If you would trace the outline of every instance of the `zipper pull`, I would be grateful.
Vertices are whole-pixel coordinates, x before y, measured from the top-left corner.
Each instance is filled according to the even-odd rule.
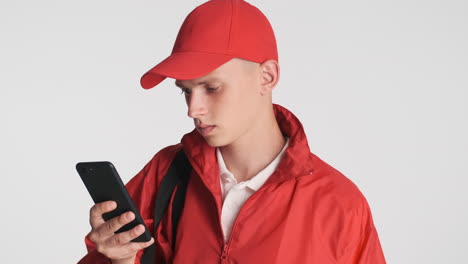
[[[227,259],[227,251],[228,249],[226,243],[225,243],[223,247],[222,254],[220,258],[220,263],[222,264],[226,263]]]

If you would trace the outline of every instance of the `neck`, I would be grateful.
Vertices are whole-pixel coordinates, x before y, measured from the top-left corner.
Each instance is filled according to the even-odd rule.
[[[220,147],[221,154],[228,170],[233,173],[237,181],[240,182],[248,180],[270,164],[283,148],[286,141],[277,123],[272,107],[264,113],[264,118],[259,118],[259,120],[263,120],[263,122],[256,122],[255,125],[244,134],[239,137],[236,141],[228,145]]]

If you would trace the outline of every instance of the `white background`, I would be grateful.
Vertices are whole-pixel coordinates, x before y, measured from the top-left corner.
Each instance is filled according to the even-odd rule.
[[[368,199],[388,263],[468,263],[467,222],[468,104],[468,2],[460,0],[317,1],[258,1],[250,2],[260,8],[270,20],[277,37],[281,70],[280,81],[274,92],[274,101],[292,111],[304,125],[312,152],[342,172],[356,183]],[[182,136],[193,129],[193,122],[187,117],[184,97],[168,78],[153,90],[144,90],[138,85],[141,75],[170,54],[178,30],[185,16],[202,1],[74,1],[0,1],[0,128],[1,213],[0,258],[3,263],[76,263],[86,252],[83,238],[89,230],[88,212],[93,203],[73,166],[79,161],[108,160],[114,163],[125,182],[138,173],[157,151],[166,146],[179,142]]]

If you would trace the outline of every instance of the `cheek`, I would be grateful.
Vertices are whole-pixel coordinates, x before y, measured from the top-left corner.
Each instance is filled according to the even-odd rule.
[[[240,90],[226,95],[223,99],[219,101],[219,105],[217,107],[219,110],[220,115],[217,117],[221,118],[221,122],[226,125],[227,129],[232,132],[239,131],[243,131],[250,126],[257,107],[258,103],[252,91]]]
[[[235,126],[236,120],[241,113],[238,111],[241,111],[242,107],[239,100],[233,95],[229,94],[225,94],[213,103],[213,117],[225,127],[230,130]]]

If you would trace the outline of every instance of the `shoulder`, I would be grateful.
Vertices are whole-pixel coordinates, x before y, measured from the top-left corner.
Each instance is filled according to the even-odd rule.
[[[333,247],[338,256],[344,256],[350,250],[354,252],[353,250],[360,247],[360,243],[364,243],[371,235],[375,236],[375,229],[370,208],[364,195],[356,184],[338,170],[316,156],[312,153],[316,168],[312,174],[305,176],[299,178],[297,184],[302,191],[301,200],[307,200],[306,211],[309,219],[313,219],[322,237],[327,238],[333,242]],[[349,263],[345,261],[341,263]]]
[[[177,144],[170,145],[163,148],[157,152],[145,166],[142,171],[149,171],[154,170],[160,168],[164,170],[165,168],[167,169],[170,164],[178,151],[182,148],[182,144],[181,143],[177,143]]]
[[[154,200],[161,181],[170,165],[175,155],[182,147],[180,143],[178,144],[170,145],[158,151],[146,164],[126,185],[128,192],[144,219],[148,219],[153,217]]]
[[[338,170],[319,158],[315,155],[311,153],[316,170],[311,174],[307,176],[301,177],[298,181],[305,191],[304,193],[309,200],[307,211],[308,219],[313,219],[318,231],[319,236],[326,240],[325,245],[334,253],[338,263],[386,263],[374,223],[370,207],[364,195],[355,183]]]
[[[298,178],[299,186],[305,188],[308,195],[310,195],[316,204],[323,206],[323,209],[328,211],[332,209],[341,211],[343,213],[349,213],[353,212],[359,214],[368,209],[367,201],[364,195],[356,184],[341,172],[314,154],[310,153],[315,168],[313,174]]]
[[[164,147],[152,156],[152,157],[145,165],[127,184],[127,188],[137,188],[142,185],[148,186],[152,186],[157,187],[162,178],[169,167],[172,161],[176,154],[182,147],[181,143],[178,143]]]

